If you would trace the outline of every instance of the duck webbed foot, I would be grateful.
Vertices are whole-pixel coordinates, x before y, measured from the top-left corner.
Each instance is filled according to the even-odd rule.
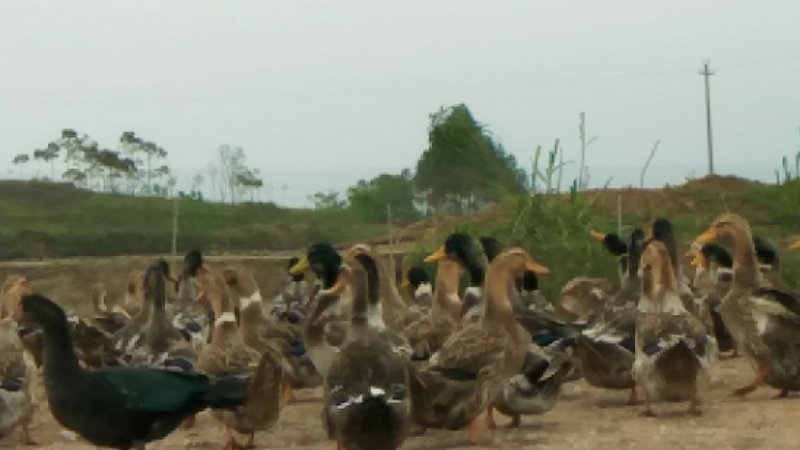
[[[695,398],[690,402],[689,411],[688,409],[689,414],[693,415],[694,416],[700,416],[702,415],[702,411],[699,407],[702,403],[699,399]]]
[[[743,397],[754,391],[764,382],[766,378],[768,373],[768,369],[759,369],[756,374],[752,382],[747,385],[740,388],[734,390],[734,395],[736,396]]]
[[[788,398],[789,396],[789,390],[785,389],[783,389],[773,398],[775,399],[779,399]]]

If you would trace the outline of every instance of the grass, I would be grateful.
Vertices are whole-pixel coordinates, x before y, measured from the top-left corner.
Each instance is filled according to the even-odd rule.
[[[616,281],[616,259],[589,237],[589,230],[617,232],[616,208],[618,195],[622,202],[623,210],[622,233],[627,236],[637,226],[647,231],[651,222],[658,217],[667,217],[673,221],[682,255],[694,238],[704,231],[719,214],[729,211],[743,215],[749,220],[754,234],[770,239],[782,249],[784,277],[790,285],[796,285],[800,277],[800,252],[785,252],[790,238],[800,232],[800,183],[796,180],[783,185],[768,185],[727,177],[711,177],[689,182],[681,186],[650,190],[628,189],[598,191],[581,193],[576,196],[560,195],[512,198],[494,209],[494,213],[451,223],[434,237],[420,241],[411,252],[411,263],[420,264],[424,255],[434,250],[448,233],[457,230],[467,230],[474,236],[488,235],[495,236],[507,245],[520,245],[528,250],[534,258],[551,269],[551,274],[540,277],[540,288],[551,299],[555,299],[562,286],[576,275],[596,276]],[[431,265],[424,265],[432,274],[435,270]]]
[[[173,210],[172,202],[164,199],[91,193],[63,184],[11,181],[1,181],[0,186],[0,209],[3,219],[0,225],[0,259],[24,259],[53,257],[167,253],[171,250]],[[323,240],[338,242],[385,235],[385,226],[360,223],[348,210],[308,210],[280,208],[271,204],[254,204],[228,205],[180,200],[179,253],[195,247],[214,253],[235,252],[239,253],[303,248],[311,242]]]

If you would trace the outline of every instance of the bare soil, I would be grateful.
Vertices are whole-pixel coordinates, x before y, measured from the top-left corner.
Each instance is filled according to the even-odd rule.
[[[515,448],[582,449],[711,449],[798,448],[800,437],[798,427],[800,398],[772,399],[777,392],[764,386],[744,400],[730,396],[733,388],[743,385],[752,377],[752,371],[743,357],[719,361],[713,371],[713,379],[700,418],[686,414],[686,404],[667,404],[655,406],[659,417],[653,418],[640,417],[641,406],[626,406],[627,392],[598,390],[581,381],[566,384],[561,401],[551,412],[540,416],[523,418],[523,425],[518,430],[501,427],[509,421],[500,417],[501,428],[491,432],[484,430],[486,444],[472,446],[467,443],[465,432],[430,430],[423,436],[409,437],[402,448],[409,450],[436,449],[510,449]],[[279,422],[272,431],[258,434],[255,441],[259,449],[284,449],[333,450],[336,444],[326,438],[320,421],[321,390],[310,390],[297,392],[297,400],[284,407]],[[224,445],[224,430],[206,413],[200,415],[194,429],[177,431],[161,442],[150,444],[149,449],[221,449]],[[64,435],[63,430],[50,415],[45,401],[40,401],[33,427],[33,435],[43,448],[79,450],[95,448],[78,439],[72,440]],[[0,441],[0,448],[12,448],[19,444],[21,435],[17,432]],[[39,399],[43,399],[41,387],[37,387]]]

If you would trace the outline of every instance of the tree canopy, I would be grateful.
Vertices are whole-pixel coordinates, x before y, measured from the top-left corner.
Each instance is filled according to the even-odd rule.
[[[473,117],[468,108],[463,103],[449,108],[444,108],[431,116],[431,123],[429,129],[429,145],[418,161],[415,182],[417,187],[425,197],[429,207],[442,212],[464,212],[477,209],[487,204],[501,199],[504,195],[525,192],[527,179],[523,170],[519,168],[513,155],[506,153],[501,145],[495,141]]]
[[[351,210],[356,213],[358,217],[365,221],[374,222],[386,220],[387,214],[387,205],[391,205],[392,220],[401,223],[407,223],[419,218],[419,213],[414,204],[415,194],[411,172],[405,169],[400,175],[382,174],[369,181],[361,180],[355,185],[348,189],[348,197]]]

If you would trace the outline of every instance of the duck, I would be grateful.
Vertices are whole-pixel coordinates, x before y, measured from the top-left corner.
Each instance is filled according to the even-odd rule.
[[[761,273],[761,287],[774,288],[790,293],[795,296],[800,296],[800,292],[786,283],[783,277],[783,273],[781,257],[780,253],[775,245],[767,239],[759,236],[754,236],[753,240],[760,273]]]
[[[539,289],[538,282],[538,277],[533,271],[525,271],[522,276],[517,278],[516,285],[523,308],[532,311],[554,314],[555,310],[552,304]]]
[[[331,437],[335,439],[339,447],[350,450],[393,450],[400,447],[408,435],[412,419],[409,391],[409,376],[405,358],[394,350],[394,343],[388,340],[384,329],[374,327],[374,321],[370,320],[369,304],[375,310],[381,300],[379,284],[380,271],[374,258],[367,252],[358,252],[347,260],[339,274],[340,282],[350,283],[353,298],[349,332],[347,338],[333,359],[325,379],[324,410],[324,423]]]
[[[420,318],[423,314],[418,310],[412,310],[402,298],[395,282],[395,274],[391,273],[388,268],[376,255],[369,245],[362,243],[358,243],[348,248],[345,253],[345,257],[349,259],[358,254],[366,254],[374,260],[379,273],[378,284],[379,293],[381,301],[370,308],[370,312],[374,312],[374,317],[370,315],[370,320],[377,320],[377,324],[382,324],[397,335],[410,323]]]
[[[126,326],[133,320],[127,311],[117,306],[109,308],[106,302],[108,295],[108,290],[103,283],[96,283],[92,289],[92,297],[93,315],[91,318],[91,322],[107,334],[112,335]]]
[[[447,258],[437,261],[436,287],[432,306],[426,315],[408,325],[403,332],[412,348],[412,359],[418,361],[425,361],[434,353],[439,350],[450,335],[461,326],[461,301],[458,295],[459,281],[464,271],[463,267],[458,261]]]
[[[308,314],[304,319],[301,325],[304,346],[309,357],[320,376],[324,379],[339,348],[345,341],[349,325],[344,316],[339,309],[339,297],[344,288],[346,283],[339,283],[339,273],[342,269],[342,257],[334,247],[328,243],[320,242],[312,245],[308,248],[305,255],[290,269],[290,273],[299,273],[309,270],[313,271],[319,282],[312,291],[310,297]]]
[[[526,330],[516,322],[508,292],[508,285],[526,269],[541,274],[549,273],[549,269],[531,258],[527,252],[520,248],[511,248],[497,255],[488,268],[486,276],[484,310],[480,321],[466,325],[451,335],[439,351],[432,356],[427,367],[422,369],[413,368],[410,387],[415,421],[424,430],[428,428],[467,429],[469,442],[475,443],[478,439],[477,424],[479,415],[486,410],[489,423],[493,422],[490,406],[500,393],[506,381],[521,371],[527,350],[532,341]],[[429,258],[434,259],[448,258],[457,259],[462,258],[441,248]]]
[[[197,351],[185,337],[174,325],[166,309],[166,279],[162,266],[156,263],[149,267],[144,276],[144,298],[149,310],[149,315],[139,331],[125,346],[125,351],[130,358],[129,363],[162,366],[171,370],[188,371],[192,369],[197,357]]]
[[[36,375],[36,365],[32,357],[25,351],[17,329],[17,323],[8,315],[0,320],[0,438],[8,436],[18,428],[22,430],[22,444],[27,445],[37,445],[31,434],[30,426],[33,419],[35,406],[33,401],[32,388]],[[11,300],[4,303],[7,314],[18,309]],[[21,302],[21,297],[16,300]]]
[[[687,310],[681,298],[679,283],[671,263],[673,255],[670,250],[663,242],[653,239],[647,244],[641,257],[640,272],[642,280],[641,293],[637,308],[636,322],[635,361],[633,365],[633,377],[644,397],[643,416],[656,416],[651,406],[654,401],[688,401],[690,414],[701,415],[699,406],[709,380],[713,340],[700,320]]]
[[[713,329],[713,324],[710,317],[707,313],[708,309],[691,289],[689,280],[681,268],[680,260],[678,256],[677,243],[673,226],[670,220],[663,217],[655,219],[651,226],[651,240],[659,240],[667,249],[675,276],[681,300],[686,310],[693,314],[702,321],[708,330]]]
[[[628,404],[635,404],[638,400],[635,384],[631,372],[634,359],[634,351],[636,306],[638,302],[640,292],[639,263],[640,256],[645,244],[644,231],[638,228],[631,233],[629,242],[626,246],[625,267],[625,276],[620,290],[610,299],[601,313],[597,315],[594,321],[575,338],[570,340],[577,367],[590,385],[604,389],[629,390]]]
[[[512,377],[504,385],[502,391],[493,404],[495,410],[503,415],[513,418],[508,427],[515,428],[521,426],[521,415],[541,415],[551,410],[558,402],[563,384],[567,381],[573,368],[569,352],[552,355],[544,352],[536,346],[532,346],[527,352],[521,373]]]
[[[587,323],[600,314],[607,303],[617,291],[611,282],[602,278],[579,276],[568,281],[561,290],[556,305],[558,315],[564,320],[575,323]],[[618,262],[617,266],[621,282],[624,284],[627,260],[627,244],[615,233],[606,233],[592,230],[588,233],[595,241],[600,242],[607,251],[617,258]]]
[[[502,252],[503,246],[497,238],[489,236],[483,236],[478,239],[484,252],[487,264],[490,264],[495,257]],[[526,306],[524,305],[520,296],[520,291],[517,287],[517,279],[521,277],[516,277],[509,285],[509,291],[508,295],[514,309],[515,313],[527,311]]]
[[[23,296],[31,293],[26,276],[21,275],[9,275],[0,290],[2,293],[2,301],[0,313],[0,320],[9,318],[11,314],[19,304]],[[38,327],[26,326],[18,324],[17,329],[18,336],[26,353],[31,356],[37,368],[41,367],[43,354],[42,347],[42,335],[41,331]]]
[[[211,335],[211,324],[213,320],[213,311],[209,304],[212,297],[229,295],[224,281],[219,272],[205,264],[203,254],[197,249],[187,252],[184,258],[183,272],[178,282],[178,292],[177,299],[171,308],[172,318],[174,327],[179,330],[195,349],[199,350],[205,343],[209,342]]]
[[[719,352],[733,352],[733,356],[737,356],[737,347],[732,335],[725,325],[720,313],[721,301],[730,289],[733,274],[732,270],[733,261],[729,252],[724,247],[712,242],[703,245],[701,249],[692,260],[691,265],[695,267],[692,284],[697,293],[701,296],[712,325],[709,329],[716,339]]]
[[[755,374],[750,383],[734,390],[734,395],[744,397],[764,384],[779,390],[778,397],[787,397],[791,391],[800,391],[800,299],[791,293],[774,288],[762,287],[752,235],[747,220],[737,214],[727,213],[716,218],[708,230],[694,240],[692,248],[695,253],[706,243],[716,241],[730,249],[733,259],[733,276],[732,287],[722,300],[720,312],[725,323],[742,353],[749,359],[755,369]]]
[[[321,386],[322,380],[308,357],[302,339],[302,329],[299,324],[294,324],[263,313],[261,292],[251,272],[242,268],[234,269],[229,268],[223,271],[223,276],[232,293],[238,302],[239,308],[239,332],[245,345],[262,352],[269,352],[274,355],[279,355],[283,373],[282,395],[288,400],[292,399],[294,390]]]
[[[291,312],[302,315],[306,313],[309,297],[309,287],[308,283],[305,279],[305,273],[301,272],[293,274],[288,273],[286,283],[283,289],[274,299],[269,312],[270,315],[280,316],[281,314]],[[301,259],[297,257],[290,257],[288,261],[288,268],[289,270],[297,264]]]
[[[474,323],[479,322],[483,312],[482,293],[486,269],[487,258],[482,249],[468,234],[457,232],[447,236],[444,242],[436,251],[425,258],[424,262],[433,263],[445,257],[449,257],[461,263],[469,277],[469,283],[462,296],[462,322],[467,323]]]
[[[43,374],[45,391],[51,413],[59,423],[94,445],[124,450],[129,449],[144,450],[147,443],[162,439],[172,432],[188,417],[206,408],[235,408],[244,404],[248,397],[248,382],[235,377],[212,379],[196,372],[177,372],[145,367],[133,367],[125,366],[87,370],[81,367],[74,351],[64,310],[53,301],[41,295],[33,294],[23,297],[19,308],[15,315],[21,321],[31,321],[42,328],[44,337],[44,357]]]
[[[215,319],[210,343],[202,347],[197,359],[197,369],[208,376],[217,376],[233,374],[250,379],[248,401],[239,408],[213,410],[212,415],[225,426],[226,433],[226,449],[243,448],[254,448],[255,432],[269,430],[277,421],[284,402],[282,397],[283,371],[280,353],[268,347],[256,348],[249,345],[244,339],[237,324],[233,301],[229,296],[212,296],[210,300],[213,308]],[[248,435],[247,442],[243,445],[238,443],[233,435],[232,430]],[[255,308],[261,313],[260,303],[246,306],[248,311]]]
[[[433,284],[426,270],[420,266],[413,266],[407,271],[405,279],[401,285],[401,289],[410,289],[412,295],[413,303],[412,307],[416,307],[419,311],[424,312],[430,309],[434,298],[433,293]]]

